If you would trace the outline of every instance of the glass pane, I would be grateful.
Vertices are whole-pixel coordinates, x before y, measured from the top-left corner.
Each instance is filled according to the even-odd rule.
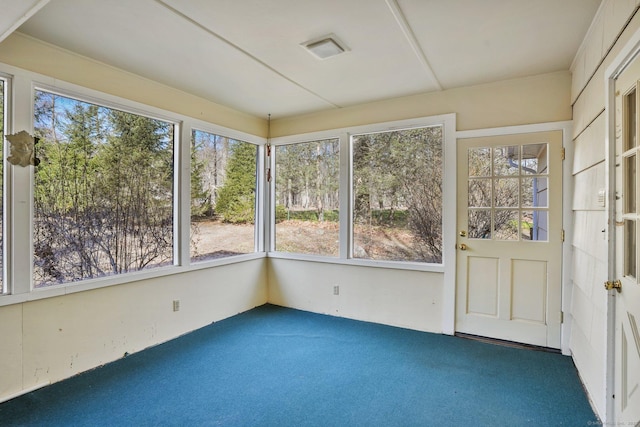
[[[472,239],[491,239],[491,210],[482,210],[468,209],[468,236]]]
[[[5,136],[4,121],[5,123],[4,114],[5,92],[5,82],[0,79],[0,200],[4,200],[3,196],[4,168],[4,144]],[[3,280],[4,258],[3,231],[4,216],[3,203],[0,203],[0,294],[7,292],[4,286]]]
[[[275,249],[279,251],[329,256],[339,256],[339,139],[332,139],[279,146],[274,149],[276,162],[275,175],[276,200]]]
[[[625,151],[630,149],[636,146],[637,142],[636,131],[636,93],[635,89],[625,96],[625,116],[626,120],[625,131],[626,136],[625,141]]]
[[[548,144],[544,143],[538,144],[527,144],[522,146],[522,155],[521,166],[523,175],[530,174],[544,174],[548,173],[547,154],[547,148]]]
[[[624,194],[625,202],[624,204],[625,208],[625,213],[635,213],[636,211],[636,154],[624,158],[624,163],[625,185]]]
[[[624,246],[625,244],[624,262],[625,276],[636,277],[636,230],[636,224],[635,220],[624,220]]]
[[[190,256],[192,262],[204,261],[223,257],[254,252],[256,172],[257,146],[199,130],[192,130],[191,168],[191,223]]]
[[[519,199],[519,178],[502,178],[494,180],[494,192],[495,196],[494,205],[496,207],[518,207]]]
[[[523,240],[542,241],[548,241],[548,211],[544,210],[530,210],[522,212],[521,223],[521,236]]]
[[[442,125],[406,130],[352,136],[353,180],[353,257],[386,260],[442,263],[442,148],[443,138]]]
[[[527,177],[521,179],[521,195],[522,199],[521,201],[522,207],[548,207],[548,178],[544,177]]]
[[[174,166],[174,124],[87,103],[38,90],[35,94],[34,132],[39,139],[38,154],[41,161],[34,174],[33,263],[33,280],[36,287],[125,273],[173,264]]]
[[[470,148],[468,152],[468,176],[473,177],[491,177],[491,149],[482,147],[480,148]]]
[[[468,198],[468,207],[484,207],[491,208],[491,187],[492,179],[469,179]]]
[[[518,224],[520,219],[519,212],[518,210],[495,210],[494,225],[494,238],[497,240],[518,240],[519,238],[518,234],[519,230]]]
[[[520,146],[507,146],[501,147],[494,148],[494,176],[509,175],[515,175],[519,174],[519,168],[518,168],[520,157],[519,150]]]

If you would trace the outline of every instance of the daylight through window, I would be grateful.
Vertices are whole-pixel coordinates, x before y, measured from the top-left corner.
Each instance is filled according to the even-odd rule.
[[[209,260],[229,256],[255,252],[256,176],[257,156],[258,150],[256,145],[194,129],[192,134],[191,167],[191,230],[190,253],[192,262]]]
[[[38,287],[130,272],[174,264],[174,124],[84,102],[37,89],[35,93],[34,132],[41,139],[36,148],[41,162],[35,171],[33,240],[34,264],[34,286]]]
[[[339,161],[339,138],[279,146],[275,150],[275,186],[276,190],[275,203],[275,251],[339,257],[339,186],[340,178]]]
[[[442,263],[442,206],[443,130],[442,125],[420,128],[356,135],[352,137],[353,191],[353,210],[352,251],[354,258],[378,260]]]

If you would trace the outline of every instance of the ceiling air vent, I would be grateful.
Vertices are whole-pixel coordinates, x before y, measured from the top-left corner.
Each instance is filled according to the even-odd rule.
[[[302,45],[315,56],[320,59],[326,59],[345,52],[348,50],[343,43],[342,43],[333,35],[328,35],[303,43]]]

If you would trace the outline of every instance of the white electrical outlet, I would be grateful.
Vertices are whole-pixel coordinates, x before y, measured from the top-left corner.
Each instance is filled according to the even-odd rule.
[[[173,300],[173,311],[176,312],[180,310],[180,301],[178,300]]]
[[[335,295],[339,295],[339,285],[334,285],[333,288],[333,294]]]

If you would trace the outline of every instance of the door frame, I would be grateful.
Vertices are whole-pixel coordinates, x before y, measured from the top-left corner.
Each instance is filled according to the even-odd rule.
[[[500,136],[515,134],[543,132],[550,131],[562,131],[562,145],[565,151],[565,159],[562,163],[563,186],[562,191],[562,227],[565,232],[565,237],[562,249],[561,308],[564,318],[561,327],[561,350],[563,355],[570,355],[570,345],[571,319],[570,312],[572,289],[571,274],[572,258],[571,254],[572,228],[573,219],[572,212],[572,197],[573,191],[572,168],[573,158],[572,137],[573,121],[560,121],[536,124],[501,127],[456,132],[456,143],[455,152],[457,152],[458,140],[470,138]],[[457,282],[457,277],[450,285],[455,290]],[[454,299],[454,321],[455,323],[455,306],[456,302]]]
[[[606,210],[608,253],[607,280],[611,281],[616,280],[616,237],[615,228],[616,208],[615,199],[616,195],[615,158],[616,143],[615,126],[615,82],[617,78],[633,60],[640,58],[640,28],[631,37],[606,69],[604,74],[605,114],[605,171],[606,187],[608,192],[606,200],[607,205]],[[616,305],[615,290],[609,290],[607,301],[607,314],[605,364],[605,389],[606,407],[603,422],[613,424],[615,415],[615,347]]]

